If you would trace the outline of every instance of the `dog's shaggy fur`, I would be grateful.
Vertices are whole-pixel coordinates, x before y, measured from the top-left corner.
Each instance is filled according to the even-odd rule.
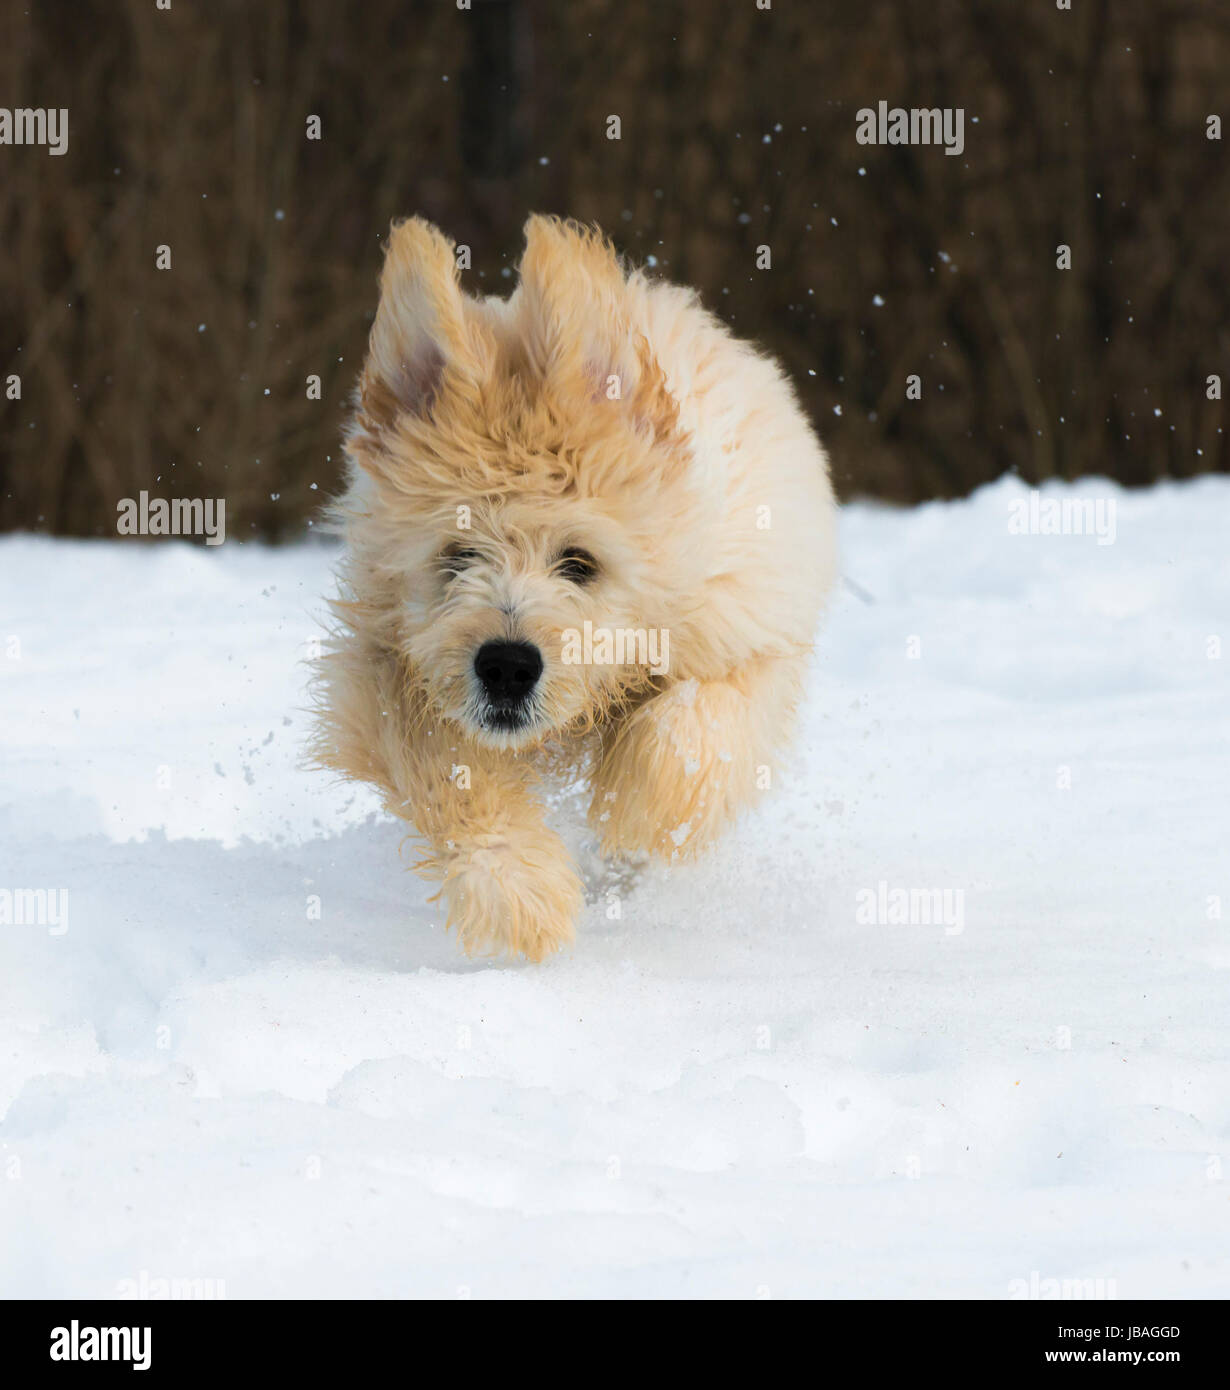
[[[821,605],[834,576],[834,509],[825,455],[778,366],[735,337],[686,290],[626,272],[600,234],[549,217],[529,219],[518,287],[508,300],[463,295],[451,242],[418,218],[393,226],[348,448],[350,486],[333,510],[347,545],[336,633],[320,670],[317,762],[380,788],[389,811],[412,822],[427,845],[420,868],[442,882],[450,921],[466,951],[505,952],[536,960],[572,941],[582,887],[560,839],[545,823],[535,790],[544,767],[563,752],[588,761],[592,826],[607,854],[689,855],[709,844],[766,783],[790,726]],[[595,631],[655,630],[669,634],[669,670],[566,661],[565,635],[589,622]],[[494,653],[495,667],[480,677],[479,652]]]

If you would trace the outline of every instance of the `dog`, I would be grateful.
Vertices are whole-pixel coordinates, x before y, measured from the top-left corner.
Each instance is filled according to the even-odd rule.
[[[377,787],[389,812],[412,823],[425,847],[417,868],[440,883],[449,923],[467,954],[505,954],[537,961],[573,942],[583,884],[539,802],[544,776],[559,766],[582,768],[591,792],[590,823],[604,855],[688,857],[709,846],[769,783],[791,727],[822,607],[835,577],[835,508],[826,455],[778,364],[731,333],[691,292],[625,267],[601,232],[550,216],[529,217],[516,288],[508,299],[463,294],[453,242],[421,218],[395,222],[388,240],[376,313],[346,441],[348,484],[330,513],[345,542],[333,631],[317,673],[315,763]]]

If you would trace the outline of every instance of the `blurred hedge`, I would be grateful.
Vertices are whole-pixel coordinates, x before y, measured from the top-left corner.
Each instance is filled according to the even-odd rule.
[[[0,361],[22,380],[22,399],[0,402],[0,526],[114,535],[116,500],[137,494],[226,497],[229,534],[295,535],[338,473],[338,436],[374,306],[380,240],[393,216],[419,211],[474,249],[473,289],[504,291],[527,210],[557,211],[600,223],[626,252],[700,288],[711,307],[785,360],[830,447],[840,488],[904,501],[959,494],[1012,468],[1029,479],[1103,472],[1130,484],[1230,466],[1220,402],[1206,400],[1205,377],[1230,371],[1230,189],[1224,143],[1206,139],[1206,116],[1230,117],[1230,8],[1221,0],[1073,0],[1073,8],[957,0],[679,4],[656,0],[476,0],[467,12],[453,0],[174,1],[167,12],[148,0],[35,0],[0,17],[0,101],[70,110],[69,153],[0,146]],[[966,152],[856,144],[855,112],[884,98],[890,105],[964,108]],[[907,374],[923,376],[923,399],[905,400]],[[1055,269],[1057,244],[1072,246],[1073,270]],[[157,245],[172,247],[172,270],[155,269]],[[323,378],[323,400],[306,398],[307,375]],[[306,139],[308,115],[321,117],[323,140]],[[771,247],[772,269],[755,269],[760,244]],[[607,116],[621,117],[622,139],[607,139]]]

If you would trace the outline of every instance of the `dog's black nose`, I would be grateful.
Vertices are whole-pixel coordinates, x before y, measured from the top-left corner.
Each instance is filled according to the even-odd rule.
[[[491,641],[484,644],[474,657],[474,670],[488,698],[494,706],[515,706],[529,696],[543,671],[543,661],[537,648],[529,643],[521,642]]]

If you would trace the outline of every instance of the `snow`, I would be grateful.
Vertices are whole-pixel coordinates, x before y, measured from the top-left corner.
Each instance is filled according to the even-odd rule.
[[[109,1297],[127,1280],[223,1280],[226,1296],[1006,1296],[1037,1279],[1105,1279],[1119,1298],[1230,1294],[1230,870],[1226,776],[1229,640],[1228,479],[1208,478],[1129,494],[1098,480],[1043,489],[1043,501],[1081,495],[1115,503],[1115,537],[1010,534],[1008,517],[1027,489],[1007,478],[964,501],[901,512],[856,504],[841,522],[847,576],[824,629],[796,747],[771,798],[743,820],[719,853],[691,866],[605,871],[589,853],[576,797],[562,799],[557,816],[585,862],[590,898],[574,952],[540,967],[466,962],[400,852],[404,828],[375,813],[373,796],[301,768],[306,674],[334,555],[322,544],[276,548],[9,537],[0,541],[0,887],[67,890],[66,925],[0,924],[0,1295]],[[896,890],[936,889],[947,908],[931,925],[882,920]]]

